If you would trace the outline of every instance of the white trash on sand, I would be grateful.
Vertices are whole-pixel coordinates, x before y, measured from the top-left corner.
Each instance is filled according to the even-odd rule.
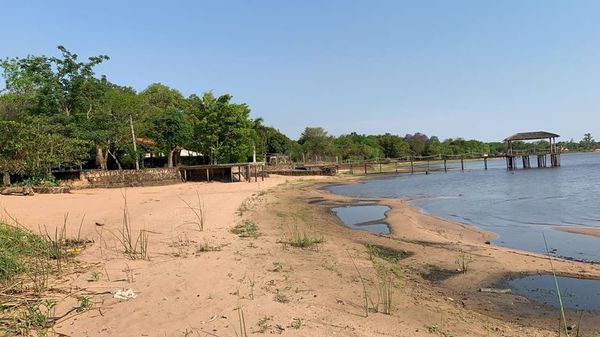
[[[113,298],[125,300],[134,299],[138,296],[137,295],[132,289],[117,289],[110,292],[113,294]]]

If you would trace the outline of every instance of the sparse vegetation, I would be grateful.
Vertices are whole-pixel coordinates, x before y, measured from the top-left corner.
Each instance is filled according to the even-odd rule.
[[[302,319],[298,318],[293,318],[292,322],[291,322],[290,326],[295,329],[299,329],[301,328],[303,324]]]
[[[206,218],[206,211],[205,204],[198,191],[196,191],[198,207],[194,207],[188,202],[186,200],[179,196],[178,197],[193,213],[195,216],[197,220],[196,225],[198,226],[199,230],[199,231],[203,231],[205,226]]]
[[[77,311],[80,312],[86,311],[91,309],[93,305],[90,297],[84,296],[80,296],[78,299],[79,307],[78,305]]]
[[[450,332],[442,330],[438,325],[434,324],[432,325],[430,325],[426,326],[427,331],[432,334],[436,334],[442,337],[453,337],[453,336]]]
[[[149,260],[148,248],[149,244],[149,234],[145,229],[140,230],[135,240],[134,238],[132,224],[125,193],[123,193],[124,204],[122,226],[117,235],[113,234],[123,248],[123,253],[132,260],[139,259]]]
[[[204,242],[204,244],[202,244],[197,248],[196,252],[199,253],[208,252],[221,251],[221,246],[215,246],[211,245],[207,242]]]
[[[63,272],[71,257],[76,255],[84,242],[79,240],[68,239],[66,235],[66,217],[62,228],[55,231],[55,235],[37,234],[17,224],[12,225],[0,222],[0,304],[0,330],[10,335],[26,335],[33,329],[43,334],[45,329],[52,326],[52,320],[55,302],[43,299],[44,293],[48,288],[50,278]]]
[[[284,294],[278,291],[276,295],[274,297],[274,301],[278,302],[279,303],[287,303],[290,301],[288,297]]]
[[[260,319],[259,320],[257,324],[258,329],[257,329],[256,333],[265,333],[270,327],[270,326],[269,322],[272,321],[273,317],[271,316],[265,316]]]
[[[241,237],[251,237],[255,238],[259,236],[259,230],[257,224],[251,221],[247,220],[245,220],[245,221],[235,226],[231,231],[233,233]]]
[[[292,226],[288,232],[288,236],[287,240],[281,242],[297,248],[310,248],[317,245],[325,242],[324,237],[316,234],[311,234],[304,230],[301,231],[297,226]]]
[[[473,260],[473,258],[471,254],[467,252],[462,249],[459,250],[459,255],[456,260],[455,262],[461,272],[465,273],[469,270],[469,266]]]

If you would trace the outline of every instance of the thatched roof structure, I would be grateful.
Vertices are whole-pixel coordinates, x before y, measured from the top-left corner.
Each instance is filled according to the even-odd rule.
[[[557,134],[543,131],[538,131],[534,132],[527,132],[517,133],[511,136],[506,138],[504,141],[515,141],[530,140],[547,139],[561,137]]]

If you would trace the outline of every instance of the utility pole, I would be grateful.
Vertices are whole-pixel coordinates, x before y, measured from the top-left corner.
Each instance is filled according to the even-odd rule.
[[[132,137],[133,147],[135,158],[135,166],[136,170],[139,170],[139,161],[137,151],[136,139],[133,124],[132,117],[130,114],[129,119],[131,130]]]

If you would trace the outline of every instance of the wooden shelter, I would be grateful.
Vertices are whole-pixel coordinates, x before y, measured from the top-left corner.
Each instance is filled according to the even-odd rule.
[[[531,168],[530,160],[530,156],[537,156],[537,167],[547,167],[547,157],[550,156],[550,167],[556,167],[560,166],[560,149],[556,143],[556,138],[561,137],[557,134],[543,131],[537,131],[533,132],[527,132],[517,133],[503,140],[506,142],[506,155],[507,169],[517,169],[518,158],[521,157],[523,168]],[[518,141],[526,141],[529,140],[548,140],[549,144],[549,148],[534,148],[533,150],[521,151],[513,149],[513,142]]]

